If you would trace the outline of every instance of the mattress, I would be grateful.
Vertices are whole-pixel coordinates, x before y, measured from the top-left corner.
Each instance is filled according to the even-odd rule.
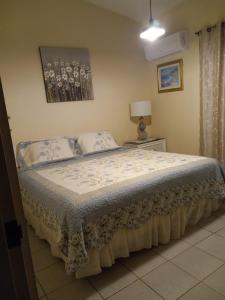
[[[181,208],[194,206],[203,199],[217,202],[224,199],[225,193],[224,172],[216,160],[203,157],[151,151],[140,149],[127,149],[123,148],[115,150],[51,164],[30,170],[20,172],[19,176],[24,206],[29,207],[29,213],[51,230],[57,232],[57,246],[65,262],[65,266],[68,273],[76,272],[87,265],[90,259],[90,254],[93,249],[99,251],[109,244],[116,232],[125,229],[137,229],[146,224],[151,217],[158,216],[169,216]]]

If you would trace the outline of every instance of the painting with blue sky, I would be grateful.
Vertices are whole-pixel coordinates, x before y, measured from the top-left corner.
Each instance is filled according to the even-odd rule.
[[[159,88],[159,92],[164,91],[169,91],[182,89],[182,83],[181,72],[182,62],[180,59],[179,61],[173,62],[167,64],[159,65],[158,68],[158,78]]]
[[[178,86],[179,82],[178,65],[173,65],[175,66],[168,67],[160,71],[161,73],[161,86],[164,87]]]

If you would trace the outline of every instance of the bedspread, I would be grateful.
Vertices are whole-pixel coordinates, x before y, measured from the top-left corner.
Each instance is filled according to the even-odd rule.
[[[111,240],[114,233],[121,228],[137,228],[146,222],[151,215],[165,215],[175,211],[178,207],[194,205],[199,199],[224,199],[225,193],[224,174],[222,169],[216,160],[203,157],[151,151],[140,149],[123,149],[87,156],[82,158],[60,162],[31,170],[20,172],[19,176],[24,204],[29,206],[34,214],[40,218],[49,227],[56,230],[60,229],[61,235],[59,246],[65,260],[67,273],[74,272],[88,261],[87,250],[93,248],[101,249]]]

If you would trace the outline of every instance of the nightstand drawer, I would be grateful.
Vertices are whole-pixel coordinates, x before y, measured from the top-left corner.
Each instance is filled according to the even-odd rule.
[[[146,141],[148,142],[143,141],[141,144],[140,141],[137,141],[136,145],[135,142],[129,143],[130,142],[125,143],[125,146],[132,148],[139,148],[147,150],[152,151],[166,152],[166,139],[162,138],[151,141]]]
[[[162,143],[157,143],[153,145],[147,145],[144,147],[139,147],[146,150],[155,151],[163,152],[165,151],[163,146]]]

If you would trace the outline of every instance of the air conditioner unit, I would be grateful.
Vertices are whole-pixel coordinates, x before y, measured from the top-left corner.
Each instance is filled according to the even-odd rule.
[[[181,31],[183,32],[178,32],[153,42],[150,42],[144,47],[146,59],[150,61],[156,59],[170,55],[184,50],[187,49],[188,45],[188,36],[187,31]]]

